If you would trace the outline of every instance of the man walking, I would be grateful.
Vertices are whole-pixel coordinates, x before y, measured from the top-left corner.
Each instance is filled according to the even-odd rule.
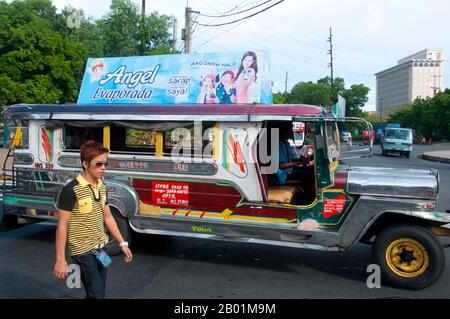
[[[65,256],[65,247],[67,242],[73,260],[81,269],[81,278],[86,294],[86,299],[105,299],[106,276],[109,256],[105,252],[105,247],[109,239],[104,228],[105,224],[111,234],[120,244],[126,263],[132,262],[132,254],[121,234],[109,208],[106,187],[102,180],[107,164],[107,158],[109,150],[99,143],[94,141],[87,141],[80,147],[80,153],[83,170],[75,179],[63,187],[57,202],[58,212],[58,225],[56,233],[56,261],[54,269],[54,276],[59,279],[64,279],[67,275],[67,269],[68,265]]]

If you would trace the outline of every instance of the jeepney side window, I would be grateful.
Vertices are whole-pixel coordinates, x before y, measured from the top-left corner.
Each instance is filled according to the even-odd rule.
[[[64,150],[69,151],[78,151],[83,143],[88,140],[93,140],[98,142],[103,143],[103,127],[94,128],[90,127],[82,127],[66,125],[64,127]]]
[[[154,156],[156,153],[157,134],[162,133],[163,142],[162,147],[164,156],[170,157],[172,154],[172,148],[181,143],[185,143],[190,157],[198,155],[195,151],[203,151],[208,144],[212,142],[212,130],[205,131],[213,127],[216,122],[205,122],[200,126],[194,129],[194,122],[186,122],[182,123],[168,122],[160,123],[156,122],[152,122],[147,129],[126,128],[112,124],[110,128],[111,132],[111,152],[119,153],[123,152],[128,153],[133,153],[137,152],[143,154]],[[195,139],[195,130],[201,129],[200,134],[200,138]]]
[[[164,149],[163,156],[172,156],[172,150],[175,146],[179,147],[183,145],[188,151],[188,155],[191,157],[203,157],[201,156],[211,157],[212,153],[204,154],[205,149],[209,144],[213,142],[213,128],[216,122],[201,122],[201,125],[197,125],[193,122],[183,126],[181,131],[176,128],[164,132]],[[186,156],[183,152],[179,154]]]
[[[3,140],[4,148],[13,149],[27,149],[29,146],[29,126],[28,128],[29,122],[26,120],[15,121],[13,120],[7,120],[4,126],[4,133]]]

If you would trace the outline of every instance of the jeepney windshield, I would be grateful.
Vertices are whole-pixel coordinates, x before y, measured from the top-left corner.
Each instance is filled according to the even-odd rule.
[[[412,138],[412,132],[411,130],[403,129],[388,129],[387,128],[385,137],[391,139],[411,140]]]
[[[339,135],[337,125],[335,122],[325,122],[325,138],[327,146],[327,154],[329,159],[332,160],[336,159],[340,156],[339,147]]]

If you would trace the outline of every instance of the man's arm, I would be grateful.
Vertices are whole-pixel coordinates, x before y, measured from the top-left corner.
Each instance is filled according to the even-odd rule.
[[[105,224],[112,236],[120,243],[124,242],[124,239],[119,230],[116,222],[113,216],[109,207],[109,205],[105,205],[104,210],[103,208],[104,222]],[[132,260],[132,254],[128,247],[123,245],[122,250],[125,255],[124,260],[125,258],[125,262],[131,262]]]
[[[279,166],[281,169],[289,169],[299,167],[309,166],[311,161],[311,159],[305,157],[301,157],[300,158],[294,159],[294,161],[292,162],[280,163]]]
[[[59,209],[58,210],[58,226],[57,226],[55,243],[56,249],[56,261],[54,269],[54,276],[58,279],[64,279],[67,274],[67,269],[68,265],[65,256],[65,249],[67,238],[67,230],[69,219],[70,221],[71,212]]]

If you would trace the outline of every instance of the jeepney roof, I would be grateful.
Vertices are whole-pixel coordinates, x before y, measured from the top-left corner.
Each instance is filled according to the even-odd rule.
[[[325,109],[319,106],[307,105],[273,104],[244,104],[222,105],[182,104],[102,104],[88,105],[66,104],[62,105],[56,104],[17,104],[5,108],[4,118],[25,119],[32,119],[77,120],[148,120],[152,121],[163,120],[190,121],[194,120],[217,121],[251,121],[278,120],[292,120],[293,116],[317,117],[325,114]]]

